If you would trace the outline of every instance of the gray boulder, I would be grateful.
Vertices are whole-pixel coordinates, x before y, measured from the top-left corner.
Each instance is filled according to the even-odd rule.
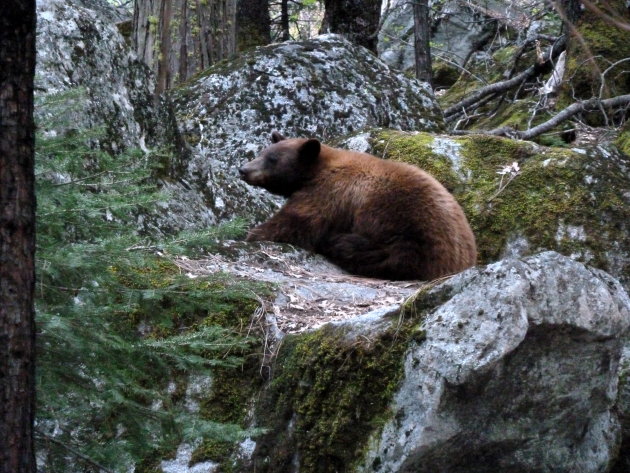
[[[450,62],[460,66],[464,65],[472,53],[477,50],[495,29],[495,24],[494,20],[483,14],[480,8],[475,9],[467,3],[451,0],[431,7],[431,46],[434,61],[445,58]],[[413,70],[415,66],[414,39],[414,22],[412,4],[404,1],[395,1],[384,16],[383,26],[379,32],[378,51],[380,58],[390,66],[402,70]],[[500,9],[502,13],[510,14],[508,7],[499,2],[484,2],[484,7],[489,8]]]
[[[550,251],[521,260],[511,258],[488,266],[470,269],[444,282],[424,288],[398,311],[377,312],[327,325],[313,333],[286,337],[278,354],[272,381],[260,403],[257,425],[269,429],[268,434],[256,440],[258,446],[242,471],[280,472],[303,471],[418,472],[607,472],[615,459],[622,435],[616,405],[622,339],[630,324],[630,300],[618,281],[607,274]],[[402,364],[397,366],[395,353],[400,353]]]
[[[539,471],[592,472],[606,471],[614,460],[620,439],[619,421],[614,408],[618,389],[617,379],[623,334],[630,324],[630,300],[619,283],[602,271],[587,268],[555,253],[548,252],[523,260],[508,260],[466,272],[437,287],[415,305],[427,316],[422,324],[427,340],[410,346],[405,358],[405,377],[393,403],[393,418],[377,437],[361,471],[398,472],[494,472],[498,471],[525,472]],[[432,300],[444,301],[436,306],[430,304]]]
[[[264,219],[278,206],[278,199],[247,186],[239,180],[237,170],[268,144],[271,130],[278,130],[288,136],[314,136],[326,141],[367,127],[382,126],[405,130],[418,129],[436,131],[443,127],[441,112],[427,85],[395,73],[366,49],[356,46],[336,35],[325,35],[313,40],[280,43],[257,48],[232,61],[216,65],[195,80],[175,90],[172,95],[179,128],[191,151],[190,159],[180,165],[178,176],[204,195],[209,211],[219,220],[239,215],[253,215],[256,220]]]
[[[131,148],[144,148],[155,140],[158,118],[152,95],[154,90],[151,74],[147,66],[139,61],[116,26],[117,22],[124,20],[123,14],[106,3],[98,0],[43,0],[38,2],[36,93],[36,117],[41,132],[48,136],[56,136],[88,130],[93,145],[114,153]]]

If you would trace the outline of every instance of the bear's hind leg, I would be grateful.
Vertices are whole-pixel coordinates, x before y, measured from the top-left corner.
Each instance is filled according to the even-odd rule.
[[[388,244],[382,243],[378,244],[361,235],[353,233],[335,235],[326,241],[326,246],[321,248],[320,252],[344,269],[352,273],[364,276],[385,279],[400,280],[423,279],[430,279],[427,262],[423,260],[418,247],[415,243],[403,241],[392,242]]]

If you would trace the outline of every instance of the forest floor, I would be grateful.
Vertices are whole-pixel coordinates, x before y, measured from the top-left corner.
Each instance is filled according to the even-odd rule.
[[[243,242],[226,242],[220,252],[205,259],[194,260],[183,257],[174,261],[188,277],[197,277],[222,272],[239,278],[270,283],[276,287],[275,299],[261,302],[260,317],[270,315],[275,328],[285,334],[312,330],[328,322],[341,321],[388,307],[398,308],[404,300],[419,289],[424,283],[420,281],[391,281],[360,277],[347,274],[320,256],[284,245],[261,243],[256,251],[246,250]]]

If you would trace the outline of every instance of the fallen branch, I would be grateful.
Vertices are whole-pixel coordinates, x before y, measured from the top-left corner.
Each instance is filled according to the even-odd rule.
[[[630,105],[630,94],[626,94],[608,99],[601,100],[597,98],[576,102],[567,107],[547,121],[532,128],[525,131],[520,131],[508,126],[498,128],[486,131],[457,131],[452,133],[460,135],[469,134],[482,134],[500,136],[505,136],[518,139],[529,140],[542,134],[550,130],[578,113],[589,110],[596,110],[600,108],[618,107],[626,105]]]
[[[523,132],[517,132],[517,136],[522,139],[527,140],[531,139],[554,128],[554,127],[580,112],[599,108],[617,107],[625,105],[630,105],[630,94],[626,94],[608,99],[601,100],[597,98],[593,98],[588,100],[576,102],[564,109],[549,120],[543,123]]]
[[[510,69],[504,73],[504,77],[508,79],[512,77],[517,66],[519,60],[529,46],[536,43],[538,41],[543,40],[552,43],[552,44],[559,40],[560,38],[556,36],[541,34],[539,34],[532,37],[528,38],[521,44],[519,48],[514,55]]]
[[[485,86],[478,89],[470,95],[461,101],[448,108],[444,112],[446,121],[453,121],[452,117],[468,107],[476,103],[489,94],[496,94],[512,88],[518,85],[524,81],[539,74],[541,70],[540,64],[535,64],[510,79]],[[543,60],[545,63],[554,58],[563,50],[566,40],[564,36],[552,46],[550,51],[544,56]]]

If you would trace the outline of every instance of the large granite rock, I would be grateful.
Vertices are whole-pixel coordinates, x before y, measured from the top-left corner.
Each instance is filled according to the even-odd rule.
[[[591,472],[607,471],[615,457],[620,439],[620,426],[615,407],[618,385],[617,379],[623,334],[630,324],[630,300],[619,283],[603,272],[589,268],[554,253],[545,253],[525,260],[508,260],[466,272],[437,287],[416,302],[416,308],[427,315],[422,327],[427,340],[411,346],[405,357],[405,377],[393,403],[393,419],[385,425],[361,470],[384,472],[530,472],[534,471]]]
[[[102,1],[94,0],[38,0],[36,92],[36,118],[41,131],[46,136],[56,136],[90,130],[92,144],[113,153],[132,148],[142,148],[155,141],[158,118],[153,98],[154,88],[149,68],[138,60],[116,25],[125,19],[124,13]]]
[[[630,299],[618,281],[605,273],[550,251],[524,259],[509,259],[484,267],[473,268],[421,292],[399,310],[372,314],[331,324],[313,333],[286,337],[279,352],[271,384],[260,401],[258,425],[269,429],[268,434],[256,439],[257,449],[241,471],[282,472],[298,471],[427,472],[607,472],[615,459],[622,435],[616,405],[620,359],[624,336],[630,324]],[[398,352],[403,362],[397,365]]]
[[[394,72],[364,48],[358,47],[335,35],[325,35],[313,40],[281,43],[257,48],[232,61],[215,65],[196,79],[174,91],[172,95],[179,127],[191,150],[190,159],[181,165],[178,176],[205,196],[206,204],[217,220],[244,214],[260,221],[277,207],[278,201],[267,193],[250,188],[239,180],[237,170],[268,144],[271,130],[278,130],[287,136],[314,136],[326,141],[370,126],[384,126],[397,129],[438,131],[443,127],[441,112],[428,86]]]

